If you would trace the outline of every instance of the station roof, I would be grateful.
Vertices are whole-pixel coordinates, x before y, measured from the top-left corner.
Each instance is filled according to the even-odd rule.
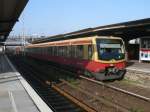
[[[26,5],[28,1],[29,0],[0,0],[0,42],[2,42],[6,40],[7,38],[7,37],[12,30],[13,27],[18,20],[19,17],[21,13]]]
[[[64,34],[57,35],[48,37],[48,38],[41,39],[39,40],[33,41],[33,44],[44,42],[53,41],[69,39],[77,38],[81,37],[85,37],[94,35],[107,36],[116,36],[121,37],[126,40],[128,41],[130,40],[144,36],[150,36],[150,18],[148,18],[144,19],[138,20],[126,22],[114,24],[102,26],[97,27],[93,28],[89,28],[73,32]]]

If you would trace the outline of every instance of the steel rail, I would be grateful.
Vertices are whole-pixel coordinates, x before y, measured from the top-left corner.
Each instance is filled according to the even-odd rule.
[[[90,112],[97,112],[95,109],[90,107],[76,98],[71,95],[65,91],[61,89],[57,86],[53,84],[52,87],[53,88],[61,94],[69,99],[77,105],[84,109],[85,111]]]
[[[103,83],[103,82],[91,79],[83,76],[78,76],[81,78],[89,81],[97,84],[102,85],[104,86],[112,89],[126,94],[129,95],[130,95],[143,100],[149,102],[150,102],[150,98],[137,94],[136,94],[132,92],[130,92],[126,90],[124,90],[120,88],[118,88],[114,86],[107,84]]]
[[[67,84],[68,86],[72,86],[71,87],[76,89],[85,94],[86,94],[94,99],[98,100],[103,103],[109,106],[116,108],[122,112],[129,112],[129,110],[128,109],[118,105],[107,100],[106,99],[95,96],[87,91],[86,91],[79,87],[76,87],[71,84],[67,81],[62,79],[59,80],[63,83],[61,84]]]

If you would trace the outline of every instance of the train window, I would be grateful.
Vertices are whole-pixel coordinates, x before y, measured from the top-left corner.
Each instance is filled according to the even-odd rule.
[[[42,48],[38,48],[38,51],[37,52],[41,54],[43,54],[43,52]]]
[[[50,47],[48,47],[48,54],[51,55],[52,55],[52,48]]]
[[[36,55],[38,51],[38,48],[34,48],[36,49],[33,49],[33,51]]]
[[[68,51],[69,53],[68,48],[68,46],[65,46],[66,51],[65,52],[65,57],[68,57]]]
[[[74,46],[74,53],[73,57],[76,58],[78,57],[77,46]]]
[[[48,54],[48,49],[49,48],[45,47],[45,52],[47,56]]]
[[[36,55],[38,51],[38,48],[34,48],[36,49],[33,49],[33,51]]]
[[[66,57],[70,57],[71,55],[70,56],[71,46],[67,46],[67,49],[66,54],[67,52]]]
[[[64,56],[64,48],[65,47],[61,46],[61,56]]]
[[[40,53],[42,53],[40,48],[36,48],[35,52],[38,53],[42,54]]]
[[[54,50],[54,56],[57,56],[57,47],[55,45]]]
[[[59,51],[58,50],[58,46],[55,46],[55,50],[56,50],[55,56],[58,56]]]
[[[43,56],[45,51],[43,50],[45,50],[43,47],[41,49],[42,51]]]
[[[38,53],[42,54],[42,49],[41,48],[37,48],[36,51],[36,53]]]
[[[52,47],[48,47],[47,51],[48,53],[46,54],[51,55],[52,55]]]
[[[58,49],[58,56],[61,56],[62,54],[62,49],[61,51],[62,47],[59,46]]]
[[[42,56],[43,54],[43,48],[39,48],[41,52]]]
[[[67,46],[64,46],[64,56],[67,57]]]
[[[29,48],[29,53],[32,53],[32,50],[31,52],[32,48]]]
[[[47,55],[47,49],[48,48],[44,47],[44,54]]]
[[[64,50],[64,46],[62,46],[61,49],[61,56],[64,56],[64,52],[65,54]]]
[[[34,48],[36,49],[33,49],[33,51],[36,55],[37,53],[38,48]]]
[[[32,51],[35,55],[36,53],[36,48],[33,48]]]
[[[31,48],[31,51],[34,55],[35,51],[32,49],[36,49],[37,48]]]
[[[53,51],[53,47],[49,47],[51,48],[51,55],[53,56],[54,55]]]
[[[57,56],[61,56],[62,52],[61,54],[61,47],[59,45],[57,48]]]
[[[50,48],[50,55],[52,56],[53,55],[53,51],[52,47],[48,47]]]
[[[65,58],[65,46],[63,46],[63,55]]]
[[[55,55],[55,49],[53,45],[52,49],[52,53],[54,57]]]
[[[62,54],[62,47],[60,45],[58,48],[58,56],[61,56]]]
[[[53,46],[53,55],[56,56],[56,48],[57,47]]]
[[[54,53],[55,51],[55,55],[56,57],[58,53],[57,46],[55,46],[55,50]]]
[[[34,48],[36,49],[33,49],[33,51],[36,55],[37,53],[38,48]]]
[[[59,46],[56,46],[56,56],[59,56],[60,52],[59,50]]]
[[[41,48],[36,48],[35,52],[36,54],[40,53],[41,55]]]
[[[66,54],[67,50],[66,46],[64,46],[64,57],[66,57]]]
[[[43,52],[43,48],[39,48],[41,49],[42,56],[44,53]]]
[[[32,48],[31,51],[33,53],[35,53],[35,49],[37,48]],[[33,49],[34,49],[34,50],[33,51]]]
[[[46,48],[42,47],[43,55],[45,55],[45,49]]]
[[[64,47],[62,45],[61,50],[61,54],[62,52],[61,56],[64,56]]]
[[[98,58],[101,60],[105,60],[107,61],[115,59],[115,60],[119,60],[124,59],[125,55],[123,47],[123,43],[122,40],[118,39],[98,39],[96,40],[97,44],[96,42],[97,46]]]
[[[92,45],[88,45],[88,59],[92,59],[93,51]]]
[[[83,57],[83,45],[78,45],[76,49],[76,57],[82,59]]]
[[[51,54],[52,57],[53,55],[53,47],[50,47],[51,51],[50,55]]]
[[[50,47],[45,48],[47,49],[47,55],[50,55],[51,51],[50,53]]]
[[[77,46],[74,46],[74,56],[73,57],[77,58]]]
[[[56,56],[59,56],[60,55],[59,46],[56,46]]]
[[[61,51],[62,55],[61,53],[61,56],[64,56],[64,46],[60,47],[62,48]]]
[[[71,46],[71,56],[72,58],[75,57],[75,46]]]

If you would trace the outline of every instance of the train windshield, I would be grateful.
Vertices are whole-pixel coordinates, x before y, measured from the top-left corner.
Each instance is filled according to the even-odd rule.
[[[105,61],[114,60],[120,60],[125,58],[124,48],[123,43],[121,39],[98,39],[96,40],[97,44],[98,54],[98,58],[101,60],[107,60]]]

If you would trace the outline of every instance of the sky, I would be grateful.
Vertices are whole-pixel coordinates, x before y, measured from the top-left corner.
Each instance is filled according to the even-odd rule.
[[[29,0],[29,1],[23,12],[20,17],[19,20],[14,27],[12,33],[11,31],[11,35],[22,35],[24,30],[25,35],[40,35],[44,36],[44,35],[48,36],[53,35],[62,34],[87,28],[95,27],[99,26],[106,25],[134,20],[142,19],[150,17],[150,0]]]

